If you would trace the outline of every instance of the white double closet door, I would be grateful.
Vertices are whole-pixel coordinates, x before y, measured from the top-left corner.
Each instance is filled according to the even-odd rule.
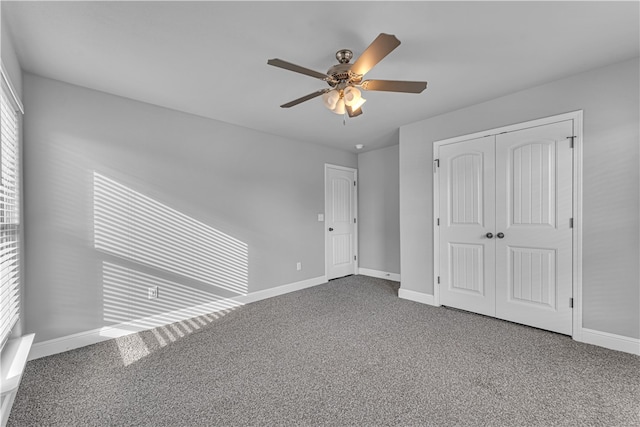
[[[439,235],[439,300],[441,304],[565,334],[572,334],[572,208],[573,180],[571,138],[573,134],[573,120],[561,122],[440,146],[438,175]]]

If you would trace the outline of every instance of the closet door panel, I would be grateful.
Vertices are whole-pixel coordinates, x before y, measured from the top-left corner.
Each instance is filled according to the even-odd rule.
[[[495,280],[495,246],[493,238],[487,238],[487,233],[493,233],[495,212],[494,180],[494,162],[495,156],[494,137],[486,137],[443,146],[439,148],[440,172],[439,190],[440,222],[438,229],[440,236],[440,304],[494,316],[495,306],[494,284]]]
[[[502,134],[496,136],[496,287],[496,317],[570,335],[572,331],[572,319],[570,303],[572,292],[572,230],[570,224],[572,213],[572,159],[569,136],[574,133],[571,120]]]

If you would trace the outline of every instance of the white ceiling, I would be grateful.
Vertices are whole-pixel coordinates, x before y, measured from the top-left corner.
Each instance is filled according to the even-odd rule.
[[[594,68],[639,56],[639,2],[182,2],[17,2],[2,0],[3,23],[8,23],[21,65],[25,71],[82,86],[282,136],[355,151],[354,145],[362,142],[368,150],[397,143],[400,126]],[[280,58],[324,73],[334,63],[336,50],[350,48],[356,58],[380,32],[395,34],[403,43],[366,75],[369,79],[428,80],[428,89],[419,95],[366,91],[362,117],[344,120],[323,107],[319,98],[282,110],[279,105],[327,86],[320,80],[267,65],[269,58]]]

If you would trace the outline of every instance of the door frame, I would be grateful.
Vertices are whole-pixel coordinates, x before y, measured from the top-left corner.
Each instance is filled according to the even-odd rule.
[[[327,183],[328,169],[333,169],[345,171],[353,173],[354,182],[355,184],[353,190],[353,209],[355,221],[354,228],[353,242],[354,252],[356,258],[354,264],[354,275],[359,274],[359,262],[358,239],[358,169],[325,163],[324,166],[324,182],[323,186],[324,190],[324,218],[323,222],[324,232],[323,236],[324,236],[325,281],[328,281],[329,271],[328,244],[327,246],[328,236],[328,229],[326,226],[326,219],[328,218],[327,205]]]
[[[582,212],[582,192],[583,184],[582,180],[583,120],[583,110],[575,111],[514,124],[433,142],[433,210],[432,214],[433,222],[433,284],[434,294],[433,305],[440,306],[440,301],[438,277],[440,276],[439,267],[440,256],[439,249],[438,215],[440,210],[439,201],[439,195],[438,153],[441,146],[478,138],[540,126],[573,119],[574,132],[573,159],[573,191],[572,195],[573,209],[573,226],[574,230],[572,240],[572,274],[573,278],[572,285],[573,310],[572,321],[572,339],[582,341]]]

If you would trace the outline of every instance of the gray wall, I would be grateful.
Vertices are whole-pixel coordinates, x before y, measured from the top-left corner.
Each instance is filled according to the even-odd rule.
[[[639,281],[640,237],[639,214],[639,61],[635,59],[577,75],[402,127],[400,131],[400,203],[402,288],[433,295],[432,206],[432,142],[439,140],[580,109],[584,110],[583,193],[583,327],[634,338],[640,338],[640,286]]]
[[[26,307],[26,332],[35,332],[38,342],[234,295],[240,291],[253,292],[324,275],[324,228],[316,216],[324,211],[324,163],[357,167],[356,154],[274,136],[162,108],[27,74],[23,78],[26,111],[24,126],[25,149]],[[159,300],[147,300],[146,287],[156,284],[161,288]],[[297,261],[302,262],[302,271],[295,271]],[[225,286],[227,282],[235,285],[235,290]]]
[[[3,65],[4,65],[13,85],[19,96],[22,94],[22,73],[16,54],[8,26],[4,14],[0,18],[1,23],[0,28],[1,33],[0,38],[0,51]]]
[[[359,239],[360,267],[391,273],[400,274],[399,193],[399,145],[389,147],[358,154],[359,184],[358,194],[359,212]]]

